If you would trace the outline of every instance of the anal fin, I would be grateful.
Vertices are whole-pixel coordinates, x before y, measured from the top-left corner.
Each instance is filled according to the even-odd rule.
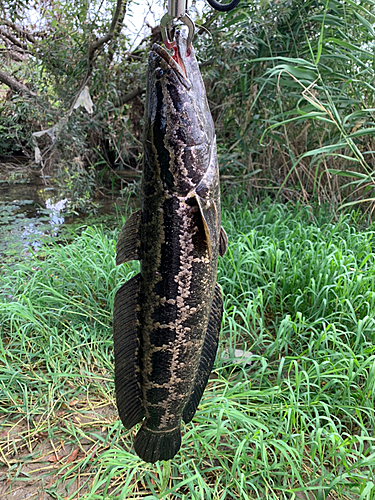
[[[223,310],[223,306],[222,293],[220,287],[216,283],[215,288],[215,292],[210,313],[206,334],[199,364],[195,377],[193,390],[183,412],[183,419],[185,423],[189,423],[193,418],[206,386],[214,363],[218,346]]]
[[[132,213],[125,223],[120,233],[117,244],[116,261],[117,265],[121,264],[130,260],[139,260],[140,236],[140,230],[141,210]]]
[[[113,323],[114,350],[115,364],[115,382],[116,400],[120,418],[125,427],[129,429],[144,418],[144,411],[142,400],[140,377],[139,355],[140,347],[139,322],[139,301],[140,273],[128,281],[117,291],[114,302]]]

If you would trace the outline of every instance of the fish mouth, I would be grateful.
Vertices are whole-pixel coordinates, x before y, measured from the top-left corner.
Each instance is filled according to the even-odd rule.
[[[186,70],[183,62],[179,54],[178,47],[175,43],[174,48],[175,53],[172,57],[164,48],[159,45],[155,43],[152,47],[151,50],[159,55],[174,71],[176,75],[184,86],[189,90],[191,86],[186,74]]]

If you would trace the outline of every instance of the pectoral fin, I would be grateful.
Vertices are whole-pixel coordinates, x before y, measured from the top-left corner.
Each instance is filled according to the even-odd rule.
[[[139,320],[139,299],[140,273],[125,283],[117,292],[114,300],[113,325],[114,348],[115,366],[115,383],[116,399],[119,415],[125,427],[128,429],[143,419],[144,415],[140,379],[139,353],[140,347]]]
[[[196,411],[206,386],[215,360],[219,339],[223,310],[223,304],[222,295],[220,287],[216,284],[214,297],[209,318],[206,334],[202,350],[199,366],[195,375],[194,386],[190,398],[185,407],[183,413],[183,419],[186,424],[191,421]]]
[[[116,263],[118,265],[131,260],[139,260],[140,236],[140,230],[141,210],[132,213],[125,223],[120,233],[117,244]]]
[[[219,241],[219,252],[220,256],[224,256],[225,252],[226,253],[228,242],[228,238],[226,233],[222,226],[220,230]]]
[[[207,244],[210,258],[211,257],[212,249],[217,243],[217,224],[218,216],[215,204],[211,201],[207,201],[196,195],[195,197],[198,204],[202,220],[205,233],[205,237]]]

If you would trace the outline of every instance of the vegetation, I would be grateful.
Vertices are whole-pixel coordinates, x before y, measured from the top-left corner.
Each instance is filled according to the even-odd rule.
[[[137,262],[115,267],[115,246],[118,232],[99,225],[81,228],[72,240],[31,247],[29,257],[22,263],[12,230],[19,227],[19,220],[10,225],[15,207],[2,203],[0,224],[8,225],[0,250],[9,254],[0,266],[0,498],[22,499],[46,493],[55,500],[194,499],[230,499],[375,500],[374,396],[375,370],[375,306],[374,145],[375,119],[374,16],[372,0],[317,0],[252,3],[242,0],[238,8],[223,15],[204,8],[203,15],[194,14],[200,29],[194,41],[216,127],[224,196],[224,224],[229,236],[229,249],[219,266],[219,280],[225,295],[225,310],[220,346],[213,373],[193,422],[183,428],[183,445],[170,467],[146,464],[135,456],[132,445],[136,430],[125,431],[117,416],[114,397],[111,319],[114,295],[122,283],[139,271]],[[75,210],[87,211],[96,195],[106,196],[120,189],[125,198],[137,189],[142,160],[141,136],[147,55],[151,42],[161,40],[157,26],[136,46],[127,27],[127,10],[132,4],[123,0],[94,2],[1,0],[0,11],[0,159],[22,155],[30,169],[57,185]],[[249,364],[238,358],[238,350],[252,354]],[[271,198],[256,205],[266,192]]]
[[[264,202],[260,207],[248,207],[246,196],[235,198],[227,194],[224,224],[229,234],[229,251],[220,261],[219,280],[225,295],[225,311],[220,346],[213,374],[193,422],[183,428],[183,448],[172,462],[171,477],[166,490],[159,496],[163,473],[161,464],[147,465],[134,455],[132,443],[136,430],[126,432],[117,418],[114,398],[111,311],[116,289],[139,269],[137,262],[115,267],[116,232],[89,226],[68,245],[44,247],[28,261],[2,269],[0,317],[0,373],[2,418],[0,436],[0,450],[8,487],[16,499],[41,489],[55,499],[213,499],[374,499],[374,444],[375,318],[374,271],[375,267],[374,226],[361,230],[356,212],[335,219],[328,210]],[[236,359],[234,349],[253,352],[250,366]]]
[[[72,207],[84,210],[100,188],[111,189],[116,179],[120,188],[122,177],[115,171],[118,167],[138,170],[139,164],[139,136],[130,133],[131,111],[124,108],[130,97],[142,110],[139,116],[143,114],[142,104],[133,91],[145,80],[144,55],[139,56],[131,54],[129,36],[120,34],[126,10],[126,1],[118,0],[116,4],[96,2],[89,8],[87,2],[63,2],[31,2],[15,11],[12,2],[1,4],[2,16],[0,23],[0,59],[4,66],[4,71],[0,71],[0,81],[7,89],[0,98],[0,156],[23,154],[32,166],[45,178],[47,173],[60,188],[61,194],[77,204]]]
[[[246,182],[248,191],[254,193],[260,189],[283,195],[281,199],[329,201],[335,205],[361,204],[371,212],[373,208],[374,94],[374,16],[372,0],[318,0],[252,3],[242,0],[238,8],[228,14],[217,13],[206,7],[201,17],[195,14],[197,25],[203,26],[194,39],[216,124],[223,179],[227,182]],[[126,13],[131,5],[122,1],[90,4],[65,0],[32,4],[41,20],[34,24],[27,20],[27,9],[6,0],[1,5],[3,15],[0,24],[0,58],[5,68],[0,74],[4,96],[0,103],[0,152],[4,155],[21,151],[45,173],[48,169],[68,197],[83,200],[77,208],[83,208],[97,191],[123,187],[121,181],[140,170],[142,161],[141,138],[147,52],[152,41],[161,40],[157,26],[136,47],[130,35]]]

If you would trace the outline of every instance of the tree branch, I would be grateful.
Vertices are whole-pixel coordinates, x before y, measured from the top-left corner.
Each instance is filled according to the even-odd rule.
[[[106,35],[95,41],[90,43],[88,52],[87,61],[87,71],[81,87],[81,91],[87,83],[91,74],[93,70],[93,61],[95,52],[105,43],[109,41],[113,38],[114,34],[120,15],[125,14],[126,4],[127,0],[117,0],[116,8],[113,16],[109,31]]]
[[[0,54],[4,55],[5,57],[6,58],[14,60],[18,62],[24,62],[25,59],[17,53],[9,50],[7,49],[0,49]]]
[[[3,35],[0,32],[0,40],[3,40],[6,47],[3,51],[4,53],[9,54],[17,53],[21,58],[20,60],[24,61],[30,53],[28,50],[23,49],[20,47],[16,45],[12,44],[10,44],[8,39]]]
[[[116,50],[116,40],[117,42],[121,32],[122,26],[124,19],[125,16],[127,3],[125,2],[128,0],[125,0],[122,4],[114,31],[113,36],[113,40],[109,48],[108,53],[108,61],[110,65],[112,61]]]
[[[125,95],[120,97],[119,102],[119,107],[120,107],[127,103],[131,100],[139,95],[143,94],[145,91],[145,89],[137,88]]]
[[[14,30],[19,33],[20,36],[24,36],[26,39],[32,43],[36,43],[37,41],[34,37],[33,35],[32,35],[22,28],[14,23],[5,19],[2,19],[2,24],[6,25]]]
[[[7,39],[15,45],[19,47],[24,50],[26,50],[28,46],[20,41],[10,33],[4,30],[0,27],[0,34],[3,38]]]
[[[20,94],[25,94],[31,97],[35,97],[38,96],[24,85],[9,75],[4,72],[0,70],[0,82],[6,85],[12,90],[15,92],[22,93]]]
[[[115,11],[108,33],[94,42],[90,46],[90,55],[94,53],[98,48],[112,39],[119,19],[120,15],[121,14],[125,15],[126,4],[126,0],[117,0],[117,3]]]

